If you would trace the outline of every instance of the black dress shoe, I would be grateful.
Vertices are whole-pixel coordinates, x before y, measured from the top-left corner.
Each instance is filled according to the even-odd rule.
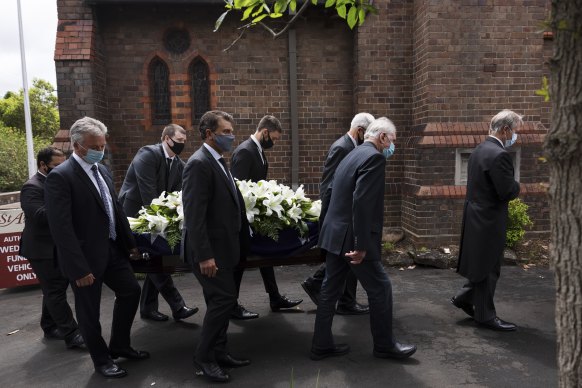
[[[64,334],[63,336],[58,328],[54,328],[44,332],[44,338],[46,339],[63,340],[64,338]]]
[[[360,304],[356,302],[354,305],[350,306],[338,305],[336,311],[337,314],[342,315],[361,315],[368,314],[369,312],[369,306],[365,306]]]
[[[247,366],[251,364],[251,361],[248,359],[238,359],[234,357],[231,354],[227,353],[220,356],[216,356],[216,362],[222,367],[240,367]]]
[[[350,349],[349,345],[345,344],[336,344],[334,347],[326,349],[317,349],[312,347],[310,357],[313,360],[320,360],[325,358],[344,355],[348,353]]]
[[[126,370],[123,369],[113,362],[112,364],[105,365],[101,366],[96,366],[95,369],[98,373],[107,378],[118,378],[125,377],[127,374]]]
[[[146,319],[156,321],[166,321],[170,318],[168,316],[158,311],[151,311],[147,312],[144,312],[140,313],[142,319]]]
[[[229,374],[224,371],[217,363],[213,362],[206,363],[194,361],[195,372],[197,376],[203,376],[214,382],[229,382],[230,378]]]
[[[455,307],[462,309],[465,313],[471,317],[474,317],[474,306],[470,304],[465,302],[461,302],[456,299],[456,297],[452,297],[450,301]]]
[[[66,347],[69,349],[82,348],[86,348],[86,346],[83,338],[81,334],[77,332],[77,333],[70,338],[66,338],[65,341]]]
[[[130,347],[126,349],[116,350],[110,349],[110,355],[112,359],[116,359],[122,357],[128,359],[137,360],[141,360],[148,359],[150,356],[149,352],[136,350]]]
[[[414,354],[417,349],[416,345],[410,345],[402,344],[396,341],[394,345],[391,349],[380,349],[374,348],[373,353],[375,357],[380,358],[391,358],[402,359],[407,358]]]
[[[248,310],[238,303],[231,314],[231,318],[233,319],[244,320],[254,319],[259,317],[259,314],[257,313],[252,312]]]
[[[504,321],[497,317],[485,322],[478,322],[479,325],[493,330],[502,331],[514,331],[518,328],[515,324],[508,322]]]
[[[320,287],[318,287],[311,282],[310,283],[308,280],[301,282],[301,286],[316,306],[318,305],[320,292]]]
[[[175,321],[177,321],[188,318],[198,312],[200,310],[196,307],[194,308],[190,308],[186,306],[183,306],[177,311],[172,314]]]
[[[270,300],[270,307],[273,312],[277,312],[281,309],[285,309],[294,307],[301,303],[302,303],[303,299],[293,300],[290,299],[285,296],[278,296],[277,298],[271,299]]]

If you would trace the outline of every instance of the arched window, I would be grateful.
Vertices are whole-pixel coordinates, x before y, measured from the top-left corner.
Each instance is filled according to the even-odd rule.
[[[210,110],[210,94],[209,71],[207,63],[198,56],[191,64],[189,70],[191,82],[192,120],[194,121],[200,119],[204,113]]]
[[[149,68],[149,77],[151,101],[152,123],[157,124],[165,125],[171,122],[171,108],[169,82],[169,71],[168,67],[160,58],[156,57],[151,62]]]

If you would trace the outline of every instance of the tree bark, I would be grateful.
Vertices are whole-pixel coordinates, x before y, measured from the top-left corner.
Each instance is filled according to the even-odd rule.
[[[550,198],[552,246],[551,251],[555,273],[556,293],[556,320],[558,351],[559,387],[582,387],[582,0],[553,0],[551,25],[554,33],[554,52],[551,62],[550,94],[552,102],[552,124],[546,140],[545,148],[550,164]]]

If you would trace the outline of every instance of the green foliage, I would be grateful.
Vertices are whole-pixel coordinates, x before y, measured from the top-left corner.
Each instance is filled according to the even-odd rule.
[[[4,127],[0,124],[0,192],[19,191],[28,178],[27,148],[25,135],[16,129]],[[33,139],[35,155],[41,149],[51,144],[52,140],[38,138]]]
[[[536,93],[534,94],[545,97],[544,98],[545,103],[546,102],[550,101],[550,96],[548,79],[545,75],[542,80],[542,87],[534,92]]]
[[[29,98],[33,136],[37,137],[41,137],[48,140],[52,140],[58,131],[59,127],[58,100],[53,86],[48,82],[41,79],[33,79],[33,85],[29,90]],[[15,128],[24,134],[25,130],[24,103],[24,93],[22,89],[17,93],[8,91],[0,101],[0,123],[7,127]]]
[[[218,30],[229,12],[234,11],[242,13],[241,21],[249,21],[245,27],[249,27],[261,23],[265,18],[274,19],[282,18],[289,9],[290,16],[294,14],[297,8],[297,0],[225,0],[225,7],[227,10],[216,20],[214,32]],[[362,25],[368,13],[378,14],[377,8],[373,5],[371,0],[324,0],[324,8],[330,8],[334,7],[338,15],[347,22],[348,26],[352,29],[357,25]],[[298,13],[305,9],[309,4],[318,5],[318,0],[306,0]]]
[[[522,239],[525,233],[525,228],[533,226],[533,223],[530,219],[527,213],[529,206],[518,198],[509,202],[509,212],[506,236],[506,246],[511,248]]]
[[[384,253],[389,253],[393,251],[395,247],[393,243],[388,241],[384,241],[382,244],[382,248]]]

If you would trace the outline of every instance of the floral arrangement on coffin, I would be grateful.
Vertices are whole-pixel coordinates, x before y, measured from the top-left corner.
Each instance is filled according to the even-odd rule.
[[[273,180],[254,183],[253,181],[236,181],[244,199],[247,219],[255,233],[271,238],[277,242],[279,233],[283,228],[295,228],[302,238],[308,231],[307,222],[317,222],[321,209],[321,200],[313,201],[306,197],[302,185],[296,191]],[[171,250],[180,242],[184,216],[182,202],[182,191],[168,193],[164,192],[149,205],[142,207],[137,218],[127,217],[133,233],[150,233],[152,243],[159,236],[166,240]]]
[[[285,228],[293,228],[297,230],[300,236],[304,237],[308,230],[307,222],[317,222],[321,211],[321,200],[313,201],[306,197],[302,185],[295,191],[285,185],[277,183],[275,180],[254,182],[237,180],[237,183],[245,202],[247,220],[255,233],[265,236],[277,241],[280,231]]]
[[[137,218],[128,217],[131,230],[137,233],[150,233],[152,242],[159,236],[166,240],[171,250],[174,250],[175,246],[180,242],[184,216],[182,202],[182,191],[169,193],[163,192],[159,197],[152,200],[151,204],[142,207]]]

